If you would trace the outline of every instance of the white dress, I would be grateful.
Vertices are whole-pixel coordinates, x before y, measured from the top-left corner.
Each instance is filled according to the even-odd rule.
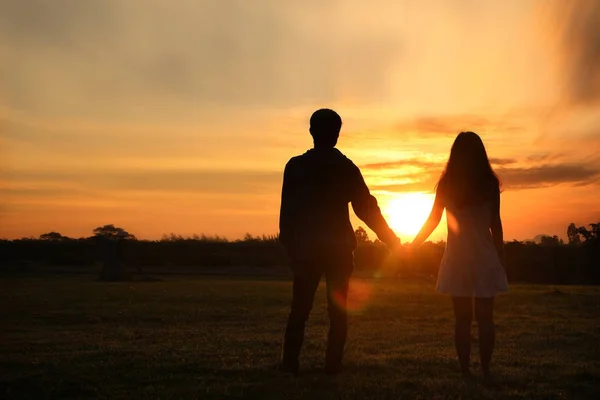
[[[437,292],[459,297],[474,297],[487,298],[495,296],[498,292],[504,292],[508,290],[507,277],[493,242],[489,227],[492,216],[492,202],[486,202],[476,205],[459,208],[447,204],[446,211],[448,230],[448,236],[445,250],[438,274]]]

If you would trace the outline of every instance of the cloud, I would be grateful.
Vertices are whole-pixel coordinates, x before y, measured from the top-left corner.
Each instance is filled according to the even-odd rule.
[[[408,167],[414,167],[422,169],[427,169],[442,170],[445,164],[445,160],[441,162],[437,161],[414,159],[405,159],[386,162],[367,164],[362,166],[362,168],[370,170],[378,170]],[[490,164],[501,166],[517,163],[517,160],[510,158],[490,158]]]
[[[512,158],[490,158],[489,160],[493,167],[494,166],[499,166],[512,164],[516,163],[516,160]]]
[[[399,160],[386,162],[376,163],[367,164],[362,166],[362,169],[369,170],[374,170],[395,169],[405,167],[414,167],[422,169],[439,168],[441,164],[437,162],[423,160],[413,159],[405,159]]]
[[[564,69],[565,84],[570,101],[575,104],[592,104],[600,101],[600,3],[596,0],[562,0],[551,3],[554,9],[557,22],[555,27],[560,40],[561,53]]]
[[[590,184],[599,182],[600,178],[600,167],[577,164],[557,164],[553,165],[544,165],[519,168],[515,167],[511,168],[498,168],[496,171],[508,189],[516,189],[535,188],[551,186],[559,184],[568,184],[577,186]]]
[[[156,166],[143,168],[113,168],[106,170],[85,169],[35,170],[12,169],[4,172],[0,188],[3,195],[34,197],[100,196],[101,194],[158,193],[177,195],[194,194],[238,196],[278,196],[282,180],[282,171],[264,170],[230,170],[187,168],[167,169]],[[544,187],[562,184],[578,186],[600,183],[600,166],[597,162],[583,163],[564,163],[529,165],[520,160],[499,158],[491,160],[497,165],[495,169],[502,181],[504,189],[513,190]],[[360,167],[372,190],[399,191],[432,191],[444,167],[444,162],[424,159],[403,159],[389,162],[365,164]]]
[[[112,0],[57,0],[52,2],[32,0],[27,2],[9,1],[0,5],[0,42],[6,49],[11,61],[3,66],[11,80],[3,89],[4,101],[13,108],[59,115],[72,115],[119,118],[132,116],[187,115],[192,107],[199,114],[208,114],[207,108],[240,107],[259,107],[282,108],[309,103],[328,103],[347,96],[363,102],[379,102],[387,96],[389,72],[402,54],[401,39],[376,21],[389,15],[386,11],[370,8],[371,18],[357,19],[352,30],[346,29],[337,14],[348,6],[339,2],[304,2],[300,5],[272,0],[257,3],[241,1],[169,2],[158,0],[127,2]]]
[[[535,163],[553,161],[564,157],[563,153],[558,152],[556,153],[546,153],[534,154],[527,157],[527,161]]]
[[[564,163],[533,165],[528,166],[515,159],[506,158],[490,159],[496,166],[495,171],[499,176],[505,189],[514,190],[545,187],[563,184],[578,186],[600,183],[600,164],[596,162],[585,163]],[[414,159],[407,159],[395,161],[369,164],[362,167],[366,175],[372,178],[375,183],[371,186],[375,190],[398,191],[419,191],[424,190],[429,191],[433,189],[444,167],[444,163]],[[380,183],[377,178],[385,173],[385,183]]]
[[[361,167],[370,188],[375,191],[405,192],[414,191],[432,191],[443,168],[444,164],[438,161],[422,159],[403,159],[394,161],[366,164]]]
[[[197,170],[241,169],[240,165],[252,165],[255,170],[281,169],[289,157],[298,149],[291,141],[308,135],[283,135],[276,129],[264,131],[241,115],[215,126],[212,121],[197,125],[187,124],[167,126],[138,126],[85,123],[74,121],[31,118],[22,118],[16,113],[4,112],[0,111],[0,155],[7,154],[0,158],[0,174],[3,169],[76,170],[113,170],[117,168],[131,170],[142,168],[174,170],[190,169]],[[232,165],[231,159],[237,160]]]
[[[130,192],[141,191],[172,192],[174,196],[186,193],[238,194],[243,197],[252,194],[267,194],[279,191],[282,179],[282,172],[241,170],[237,171],[205,170],[186,169],[177,171],[160,169],[128,169],[107,171],[73,170],[49,171],[8,171],[4,175],[3,187],[5,191],[20,194],[28,193],[35,196],[53,195],[71,193],[81,193],[93,191],[108,193]]]
[[[278,196],[283,175],[278,171],[242,170],[220,170],[190,169],[168,170],[157,168],[139,168],[137,169],[113,169],[109,171],[79,170],[51,170],[45,171],[9,170],[4,173],[0,191],[5,198],[65,198],[74,196],[82,198],[107,195],[116,196],[135,193],[159,193],[176,197],[188,194],[198,194],[254,197],[255,196]],[[495,169],[503,181],[504,187],[509,190],[551,186],[560,184],[583,185],[600,182],[600,168],[582,164],[552,164],[527,167],[518,166],[518,161],[507,159],[499,159],[501,166]],[[379,191],[432,191],[443,168],[443,163],[433,161],[408,159],[391,162],[368,164],[361,167],[372,190]]]
[[[401,121],[394,126],[394,130],[398,132],[415,133],[421,136],[425,135],[454,137],[462,131],[472,131],[479,134],[494,133],[511,133],[523,130],[523,126],[519,124],[515,119],[515,115],[489,116],[470,114],[457,115],[447,115],[423,116],[412,119]]]

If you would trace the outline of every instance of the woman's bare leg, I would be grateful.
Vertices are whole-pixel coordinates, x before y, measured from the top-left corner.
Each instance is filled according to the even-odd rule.
[[[493,318],[493,303],[494,297],[490,298],[475,298],[475,316],[477,321],[479,334],[479,345],[481,366],[482,370],[485,374],[489,374],[491,359],[495,344],[495,328]]]
[[[452,297],[454,309],[455,321],[455,334],[454,339],[461,370],[464,373],[469,373],[470,367],[471,334],[471,327],[473,315],[473,299],[469,297]]]

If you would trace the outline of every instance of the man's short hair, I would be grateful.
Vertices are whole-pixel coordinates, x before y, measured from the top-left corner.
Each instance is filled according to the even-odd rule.
[[[339,114],[333,110],[324,108],[318,110],[313,113],[310,119],[310,124],[311,132],[315,137],[315,134],[319,136],[323,135],[326,136],[338,136],[341,129],[342,120]]]

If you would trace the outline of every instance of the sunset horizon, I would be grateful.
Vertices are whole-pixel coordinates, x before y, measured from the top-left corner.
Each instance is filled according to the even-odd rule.
[[[0,0],[0,293],[2,332],[0,343],[0,399],[445,399],[600,399],[600,0],[304,0]]]

